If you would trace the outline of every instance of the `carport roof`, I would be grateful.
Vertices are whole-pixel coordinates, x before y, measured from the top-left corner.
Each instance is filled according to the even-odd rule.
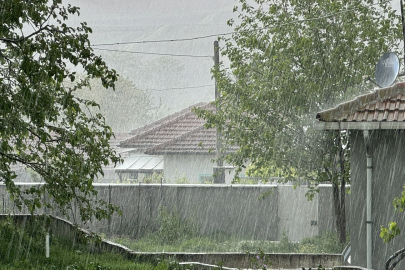
[[[124,173],[137,172],[141,173],[154,172],[159,172],[159,171],[163,172],[164,164],[163,157],[159,156],[154,156],[140,155],[138,156],[131,156],[125,159],[123,163],[116,168],[115,167],[115,172],[118,173]]]
[[[334,108],[327,110],[318,113],[316,117],[317,120],[316,127],[322,130],[334,130],[355,129],[359,130],[384,129],[405,129],[405,83],[399,83],[390,87],[379,89],[371,93],[359,96],[351,101],[340,104]]]

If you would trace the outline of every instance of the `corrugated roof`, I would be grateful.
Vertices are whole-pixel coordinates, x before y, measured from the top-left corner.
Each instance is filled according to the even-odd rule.
[[[123,163],[116,168],[115,167],[115,172],[120,173],[135,172],[139,172],[141,173],[146,172],[159,171],[163,171],[164,164],[163,157],[159,156],[148,156],[143,155],[139,156],[131,156],[125,159]]]
[[[399,83],[390,87],[379,89],[369,94],[360,96],[351,101],[340,104],[334,108],[327,110],[318,113],[316,117],[320,122],[394,122],[405,121],[405,83]]]

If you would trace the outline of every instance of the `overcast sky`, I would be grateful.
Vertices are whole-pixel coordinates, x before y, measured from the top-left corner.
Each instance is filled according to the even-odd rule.
[[[226,25],[227,20],[234,16],[232,11],[235,0],[202,0],[198,1],[182,0],[122,0],[118,1],[106,0],[72,0],[68,2],[81,7],[81,14],[79,18],[74,20],[85,21],[93,28],[93,33],[90,37],[92,44],[117,43],[132,41],[174,39],[188,38],[226,33],[233,30]],[[155,104],[160,106],[165,113],[171,113],[201,101],[212,101],[214,97],[214,85],[210,71],[213,65],[213,43],[217,37],[211,37],[191,41],[156,43],[116,45],[112,46],[98,46],[97,48],[112,50],[122,50],[135,52],[158,53],[170,55],[154,55],[97,50],[112,68],[116,69],[120,75],[130,78],[138,88],[150,91]],[[174,56],[170,54],[190,55],[192,56]]]
[[[134,41],[174,39],[189,38],[227,33],[233,30],[226,25],[227,20],[235,16],[232,11],[233,7],[237,2],[232,0],[108,0],[70,0],[68,2],[81,7],[81,16],[76,21],[86,21],[94,31],[90,38],[93,45],[108,43],[118,43]],[[217,38],[211,37],[189,41],[101,46],[94,47],[104,49],[137,52],[168,54],[170,55],[159,55],[95,50],[100,53],[111,67],[117,70],[120,75],[130,78],[138,88],[143,89],[150,92],[155,104],[160,106],[164,114],[171,113],[201,101],[210,101],[214,99],[214,83],[211,77],[210,69],[212,68],[213,43]],[[399,1],[392,1],[394,9],[399,10]],[[191,55],[189,56],[174,56],[170,54]]]

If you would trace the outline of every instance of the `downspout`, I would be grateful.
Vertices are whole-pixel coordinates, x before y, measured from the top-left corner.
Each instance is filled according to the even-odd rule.
[[[366,202],[367,210],[366,223],[367,237],[366,235],[367,241],[367,268],[372,270],[372,163],[371,146],[371,142],[368,130],[363,130],[364,140],[366,148],[367,170],[367,189]]]

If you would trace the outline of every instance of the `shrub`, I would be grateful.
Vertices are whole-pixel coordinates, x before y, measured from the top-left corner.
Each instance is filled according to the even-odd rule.
[[[341,253],[346,245],[345,243],[340,243],[335,233],[329,232],[324,233],[313,237],[308,238],[304,238],[300,243],[299,252],[306,253],[325,253],[323,252],[330,253]]]
[[[159,210],[158,221],[159,227],[157,232],[157,236],[161,244],[171,244],[178,241],[182,239],[188,239],[193,237],[198,234],[198,227],[196,223],[189,219],[181,219],[177,209],[170,211],[165,207],[161,207]]]
[[[147,184],[154,183],[158,183],[160,184],[163,178],[163,173],[159,173],[153,172],[153,174],[149,176],[144,178],[143,181],[143,182]]]

